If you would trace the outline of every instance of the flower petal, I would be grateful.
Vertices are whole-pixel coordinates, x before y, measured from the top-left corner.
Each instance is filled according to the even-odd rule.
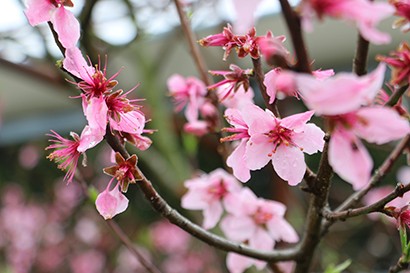
[[[273,153],[273,148],[274,148],[272,144],[267,136],[261,134],[257,134],[252,136],[246,144],[246,149],[245,156],[246,166],[251,170],[257,170],[262,168],[267,165],[270,160]]]
[[[73,14],[62,6],[57,8],[56,12],[52,15],[51,21],[58,35],[58,38],[61,43],[66,49],[68,48],[75,47],[80,37],[80,27],[79,23]]]
[[[354,191],[363,188],[369,182],[371,170],[373,166],[372,160],[368,152],[359,139],[350,132],[339,129],[334,132],[331,136],[329,146],[329,162],[335,172],[343,179],[352,184]]]
[[[293,146],[279,145],[276,150],[272,157],[272,163],[274,168],[276,172],[281,178],[289,183],[289,185],[294,186],[301,182],[306,171],[306,164],[304,158],[303,152],[298,148]]]
[[[324,139],[325,133],[318,127],[314,124],[306,124],[303,129],[302,133],[297,133],[292,136],[292,141],[298,146],[304,150],[302,151],[310,155],[322,150],[324,145]]]
[[[370,142],[378,144],[383,144],[395,140],[399,139],[410,133],[410,127],[408,121],[401,117],[397,112],[390,108],[379,106],[381,107],[365,107],[358,110],[356,114],[359,119],[355,124],[353,129],[358,136],[365,139]],[[359,122],[362,120],[364,122]]]
[[[245,157],[247,139],[242,139],[239,144],[229,156],[227,159],[227,166],[231,167],[233,170],[233,174],[236,178],[242,182],[245,182],[249,180],[251,176],[249,168],[246,166]]]
[[[53,11],[55,11],[56,7],[50,2],[52,1],[44,0],[30,0],[28,1],[27,2],[27,9],[24,11],[27,18],[31,26],[34,26],[44,22],[50,21]]]

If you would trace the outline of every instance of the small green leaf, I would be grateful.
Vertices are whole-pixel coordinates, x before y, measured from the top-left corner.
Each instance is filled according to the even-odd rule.
[[[198,141],[196,137],[190,134],[182,134],[182,140],[184,148],[187,153],[190,157],[194,157],[196,154],[198,145]]]
[[[92,186],[91,185],[88,189],[88,195],[89,199],[92,203],[96,203],[95,202],[99,193],[98,192],[96,188]]]
[[[336,266],[332,264],[329,265],[326,269],[324,273],[339,273],[343,272],[346,269],[351,265],[351,260],[349,259]]]

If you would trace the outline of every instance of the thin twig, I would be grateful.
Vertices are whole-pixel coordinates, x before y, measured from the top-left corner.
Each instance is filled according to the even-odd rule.
[[[276,117],[280,118],[280,114],[277,107],[276,102],[276,101],[270,105],[269,101],[270,99],[266,91],[266,87],[264,84],[264,74],[262,70],[261,62],[260,58],[256,59],[252,58],[253,68],[254,66],[254,71],[260,91],[265,103],[265,105]]]
[[[410,184],[403,186],[402,184],[398,184],[394,190],[389,194],[385,197],[370,205],[354,209],[349,209],[342,211],[334,212],[328,211],[323,214],[326,219],[332,221],[340,220],[344,221],[348,218],[354,217],[367,214],[374,212],[382,212],[386,204],[395,199],[402,196],[402,195],[410,190]]]
[[[106,223],[122,242],[137,259],[146,270],[151,273],[162,273],[159,269],[155,267],[155,265],[146,260],[144,256],[139,252],[131,241],[128,237],[116,222],[111,219],[107,220],[106,219]]]
[[[409,263],[407,262],[403,262],[401,257],[400,259],[399,257],[399,259],[395,265],[389,268],[389,269],[388,273],[397,273],[402,271],[406,269],[408,269],[409,265]]]
[[[202,81],[208,86],[212,84],[208,76],[208,70],[206,66],[205,62],[200,53],[199,48],[196,42],[195,36],[188,22],[188,20],[184,12],[181,4],[179,0],[174,0],[180,20],[183,31],[185,35],[194,61],[198,71],[200,73]]]
[[[279,0],[282,10],[282,14],[284,15],[291,38],[295,53],[297,58],[297,62],[295,70],[299,72],[311,73],[310,61],[307,52],[302,34],[301,23],[300,17],[298,15],[292,8],[287,0]]]

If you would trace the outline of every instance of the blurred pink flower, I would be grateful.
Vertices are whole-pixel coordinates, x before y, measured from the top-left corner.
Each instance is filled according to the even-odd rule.
[[[184,231],[177,226],[171,223],[166,220],[162,220],[153,224],[150,229],[151,238],[156,249],[165,253],[173,255],[177,255],[186,252],[189,246],[190,236]]]
[[[173,98],[176,104],[175,109],[178,112],[182,110],[182,108],[186,106],[185,113],[185,117],[189,122],[198,120],[198,111],[201,106],[205,101],[205,96],[207,92],[205,84],[200,80],[194,77],[185,78],[178,74],[174,74],[168,79],[167,84],[170,94]]]
[[[72,270],[72,273],[99,273],[103,272],[104,267],[105,263],[105,258],[104,254],[96,250],[88,250],[88,251],[78,254],[70,258],[70,266]]]
[[[338,18],[354,22],[359,30],[360,34],[367,40],[375,44],[385,44],[390,43],[391,39],[389,34],[381,32],[375,28],[380,21],[394,14],[394,8],[387,3],[373,2],[365,0],[340,0],[336,1],[330,0],[303,0],[301,4],[302,25],[307,30],[312,30],[312,25],[311,21],[315,14],[321,19],[326,15],[331,17]]]
[[[353,188],[357,190],[366,186],[369,181],[373,163],[372,159],[358,137],[362,138],[371,143],[382,144],[399,139],[410,133],[410,127],[407,121],[398,114],[393,109],[380,106],[374,106],[370,107],[363,107],[357,111],[341,115],[329,117],[333,130],[329,145],[329,162],[336,173],[343,179],[352,184]]]
[[[291,243],[297,242],[299,238],[292,226],[284,219],[286,208],[283,204],[275,201],[257,198],[249,188],[244,188],[239,192],[233,193],[224,200],[224,205],[228,213],[221,222],[221,228],[224,233],[229,239],[242,243],[246,243],[251,247],[268,251],[273,249],[276,241],[283,241]],[[233,253],[229,253],[227,257],[227,266],[230,272],[235,273],[240,273],[253,264],[260,270],[266,266],[266,262],[243,256]]]
[[[276,98],[282,99],[288,96],[299,98],[296,82],[296,79],[298,74],[292,71],[288,70],[284,70],[280,68],[275,68],[265,74],[264,84],[266,87],[266,92],[270,98],[269,102],[270,104],[274,102]],[[320,80],[324,80],[334,75],[333,68],[328,70],[317,70],[312,72],[312,74],[316,79]]]
[[[19,159],[20,165],[24,168],[29,170],[34,168],[38,163],[40,158],[40,154],[39,149],[36,145],[29,144],[22,147],[19,152]]]
[[[236,33],[241,34],[245,34],[248,29],[252,28],[254,25],[255,18],[254,14],[257,8],[261,2],[261,0],[255,0],[251,1],[247,0],[232,0],[233,6],[236,14],[236,18],[233,25],[235,32]]]
[[[28,19],[30,24],[33,26],[49,21],[52,23],[54,28],[58,35],[59,40],[63,46],[63,47],[67,49],[75,46],[80,37],[80,27],[79,23],[73,14],[64,7],[73,7],[73,3],[69,0],[27,0],[26,3],[27,9],[26,7],[25,14]]]
[[[207,229],[213,228],[217,223],[222,215],[223,211],[223,207],[222,203],[224,199],[232,193],[240,190],[241,186],[235,178],[222,169],[218,169],[208,174],[204,174],[199,177],[185,181],[184,186],[188,188],[188,192],[182,197],[181,206],[186,209],[198,210],[202,210],[204,218],[203,227]]]
[[[244,104],[254,103],[254,93],[253,88],[249,86],[248,90],[246,90],[241,86],[240,86],[235,93],[228,96],[222,101],[221,102],[221,104],[228,108],[241,108]],[[218,87],[217,92],[218,97],[221,101],[221,98],[226,96],[225,95],[226,89],[230,87],[226,85],[225,85]]]
[[[212,85],[208,86],[210,90],[218,88],[218,96],[221,102],[225,100],[225,99],[234,95],[240,87],[243,87],[246,92],[250,86],[249,81],[249,77],[253,75],[253,69],[248,69],[244,70],[237,66],[232,63],[229,67],[231,71],[209,71],[210,74],[223,76],[225,79]],[[225,92],[221,92],[223,87]]]
[[[386,66],[380,63],[376,70],[364,76],[360,77],[351,73],[339,73],[335,76],[321,81],[312,75],[298,73],[296,76],[296,85],[300,95],[308,107],[313,110],[319,115],[337,115],[347,113],[351,111],[356,110],[362,105],[371,103],[381,88],[384,80]]]

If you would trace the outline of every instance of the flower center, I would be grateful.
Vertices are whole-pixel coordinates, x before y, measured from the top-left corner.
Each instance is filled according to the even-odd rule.
[[[228,192],[228,191],[223,180],[221,179],[219,183],[212,187],[208,188],[208,192],[213,198],[218,199],[222,199]]]
[[[260,225],[264,225],[273,218],[273,214],[270,213],[262,210],[260,209],[262,208],[258,208],[258,209],[254,215],[253,214],[253,219],[256,224]]]

